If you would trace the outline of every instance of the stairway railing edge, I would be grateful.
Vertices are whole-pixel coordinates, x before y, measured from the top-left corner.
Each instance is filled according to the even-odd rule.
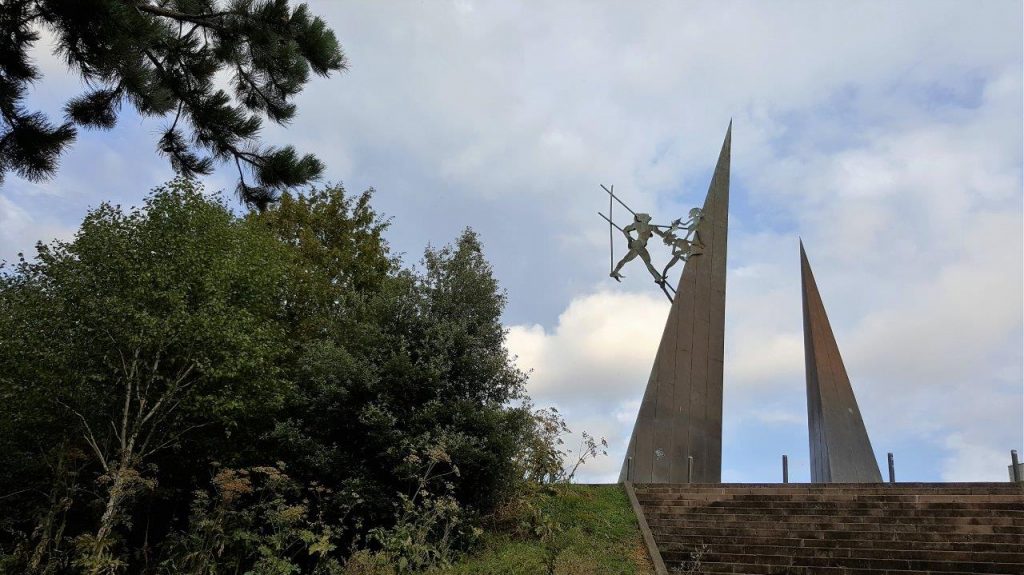
[[[637,519],[640,530],[655,570],[655,575],[668,575],[668,571],[657,545],[652,532],[649,527],[643,510],[636,495],[632,481],[625,481],[623,485]]]

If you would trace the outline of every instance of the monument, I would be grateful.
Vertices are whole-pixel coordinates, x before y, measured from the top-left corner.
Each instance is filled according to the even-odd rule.
[[[807,401],[811,471],[811,480],[815,483],[859,483],[881,482],[882,478],[860,412],[805,251],[801,240],[800,246]]]
[[[688,221],[676,220],[667,226],[651,224],[649,214],[634,213],[634,222],[619,230],[626,236],[629,251],[609,274],[618,281],[623,264],[639,257],[672,303],[620,473],[620,480],[638,483],[682,483],[686,482],[717,483],[721,481],[722,410],[726,271],[731,131],[730,122],[703,207],[691,210]],[[646,242],[657,234],[671,250],[672,258],[664,270],[658,270],[651,262]],[[674,263],[685,262],[677,288],[670,288],[666,275]],[[611,227],[617,227],[610,216],[603,215]],[[613,200],[618,200],[611,189],[605,188]]]

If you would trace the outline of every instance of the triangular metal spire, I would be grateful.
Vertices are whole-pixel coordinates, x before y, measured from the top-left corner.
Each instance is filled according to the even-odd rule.
[[[703,483],[721,482],[721,454],[726,262],[732,121],[729,125],[703,207],[703,219],[698,229],[703,245],[703,253],[690,257],[684,266],[620,473],[620,481],[630,480],[639,483],[687,481],[689,456],[693,458],[692,481]]]
[[[808,417],[811,471],[811,480],[815,483],[881,482],[881,475],[844,365],[801,240],[800,246],[805,353]]]

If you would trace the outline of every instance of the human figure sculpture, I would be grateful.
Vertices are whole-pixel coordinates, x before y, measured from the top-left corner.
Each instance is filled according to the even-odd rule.
[[[672,258],[661,273],[662,277],[667,277],[668,270],[679,261],[687,261],[690,256],[701,254],[703,247],[699,234],[698,228],[702,218],[702,211],[698,208],[692,208],[689,213],[690,219],[684,224],[678,219],[674,221],[667,231],[662,235],[664,243],[671,248]],[[686,234],[683,238],[676,235],[676,230],[686,230]]]
[[[643,260],[647,268],[659,284],[664,283],[663,275],[653,266],[647,247],[647,243],[654,233],[664,237],[665,233],[659,230],[657,226],[650,224],[651,216],[645,213],[635,213],[633,222],[621,230],[626,237],[629,250],[610,273],[610,276],[618,281],[623,277],[619,272],[624,265],[638,256]],[[636,237],[631,236],[631,232],[636,232]]]
[[[680,260],[687,261],[691,255],[697,255],[702,253],[701,247],[685,238],[680,238],[671,231],[664,236],[663,242],[670,247],[672,258],[665,267],[662,273],[662,278],[667,277],[668,270]]]
[[[703,248],[703,243],[700,238],[699,231],[699,226],[703,218],[703,213],[701,209],[694,207],[689,212],[689,220],[684,224],[677,220],[673,224],[672,228],[684,229],[688,231],[684,239],[688,240],[692,243]]]

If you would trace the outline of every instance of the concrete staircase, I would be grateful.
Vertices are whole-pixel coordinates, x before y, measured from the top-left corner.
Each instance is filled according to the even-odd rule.
[[[848,575],[968,573],[1024,574],[1024,484],[1002,483],[904,483],[896,484],[698,484],[691,485],[639,484],[632,486],[652,537],[669,572],[769,574],[825,574]]]

